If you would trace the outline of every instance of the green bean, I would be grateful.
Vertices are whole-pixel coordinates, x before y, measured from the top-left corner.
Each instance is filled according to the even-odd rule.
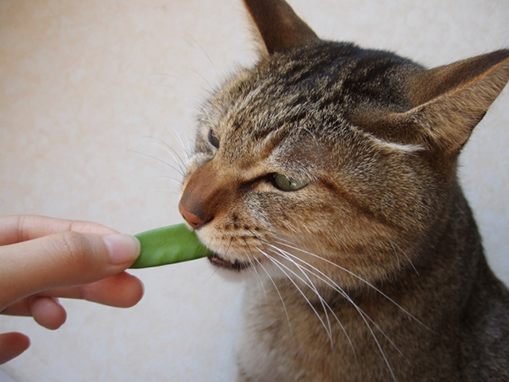
[[[141,244],[141,252],[139,257],[130,268],[141,268],[152,267],[197,259],[203,257],[211,255],[213,253],[202,244],[198,239],[195,232],[190,230],[184,223],[170,226],[163,227],[143,232],[135,235],[139,240]]]

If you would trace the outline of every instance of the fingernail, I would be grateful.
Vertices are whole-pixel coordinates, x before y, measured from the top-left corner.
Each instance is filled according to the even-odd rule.
[[[133,236],[124,234],[114,234],[116,235],[104,236],[103,240],[108,248],[110,259],[111,264],[116,265],[123,264],[129,262],[134,262],[140,254],[140,243],[138,239]]]

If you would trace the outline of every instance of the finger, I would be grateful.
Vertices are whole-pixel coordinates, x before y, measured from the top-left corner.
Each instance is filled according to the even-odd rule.
[[[91,284],[70,288],[59,288],[41,293],[42,296],[47,296],[82,299],[93,302],[116,307],[129,307],[133,306],[139,302],[143,296],[144,290],[142,282],[136,277],[124,272],[122,272]]]
[[[55,298],[49,297],[36,297],[31,299],[30,310],[35,321],[40,325],[51,330],[55,330],[65,323],[67,314],[64,309]]]
[[[120,272],[124,270],[133,263],[139,254],[140,248],[139,241],[132,236],[124,235],[114,235],[102,237],[98,235],[72,232],[64,232],[20,243],[0,247],[0,257],[2,264],[0,271],[0,310],[20,299],[50,289],[88,284]]]
[[[124,272],[123,272],[94,283],[76,287],[64,288],[58,288],[40,293],[38,296],[80,299],[111,306],[124,308],[133,306],[139,302],[143,296],[144,290],[143,283],[136,277]],[[19,316],[31,316],[31,301],[33,297],[29,297],[16,302],[3,310],[0,314]]]
[[[48,217],[28,215],[22,215],[20,216],[10,216],[0,217],[0,231],[2,234],[0,237],[0,245],[7,245],[25,241],[41,237],[60,232],[71,231],[85,233],[93,233],[101,235],[109,235],[119,233],[108,227],[96,223],[80,221],[74,221]]]
[[[0,334],[0,365],[7,362],[23,353],[30,345],[30,341],[28,337],[21,333],[10,333]]]

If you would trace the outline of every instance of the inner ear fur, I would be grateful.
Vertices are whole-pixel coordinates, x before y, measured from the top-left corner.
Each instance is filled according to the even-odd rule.
[[[378,120],[379,130],[387,139],[399,141],[403,143],[423,144],[431,150],[447,153],[458,153],[468,139],[473,129],[482,119],[490,106],[502,91],[509,79],[509,50],[502,50],[475,57],[448,65],[416,73],[409,79],[407,89],[407,96],[413,108],[405,112],[389,114]]]
[[[290,6],[284,0],[244,0],[244,4],[250,15],[265,49],[264,53],[269,55],[278,52],[289,50],[303,45],[317,38],[315,32],[303,21],[298,17]]]

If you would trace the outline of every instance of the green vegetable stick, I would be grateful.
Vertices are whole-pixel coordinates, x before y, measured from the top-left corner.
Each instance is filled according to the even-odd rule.
[[[198,239],[195,232],[188,229],[184,223],[170,226],[163,227],[143,232],[135,235],[139,240],[141,244],[141,252],[139,257],[130,268],[143,268],[152,267],[186,261],[208,256],[213,253],[202,244]]]

